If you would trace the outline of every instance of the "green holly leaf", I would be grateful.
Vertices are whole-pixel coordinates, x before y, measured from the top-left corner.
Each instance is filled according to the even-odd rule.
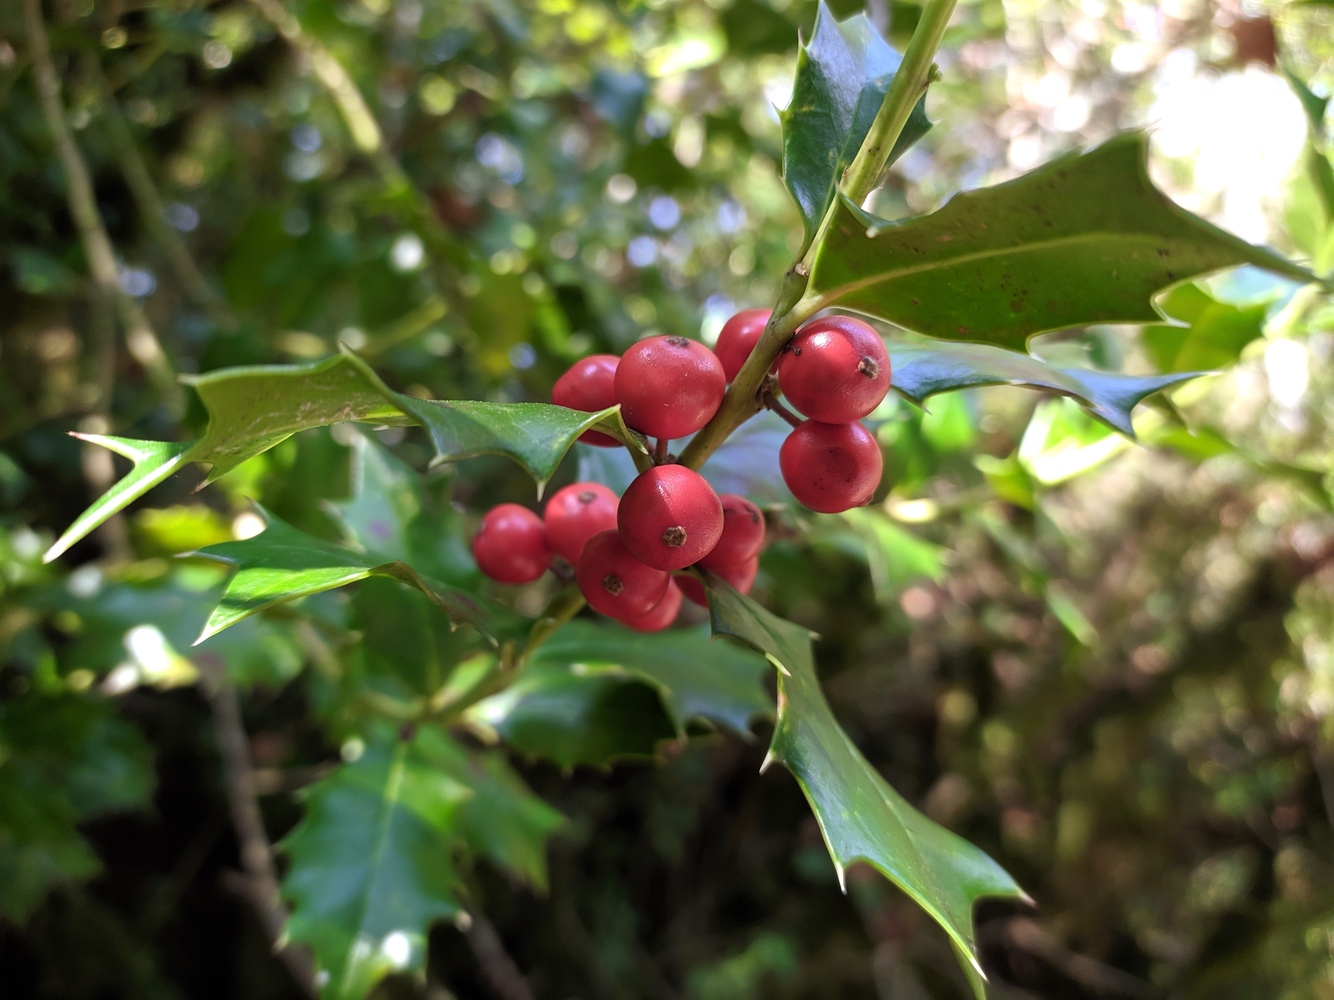
[[[340,766],[306,792],[306,815],[281,844],[292,861],[282,891],[293,905],[286,935],[311,947],[321,972],[321,996],[329,1000],[360,1000],[388,972],[424,971],[427,929],[434,921],[456,917],[462,910],[453,858],[458,812],[470,791],[439,766],[432,739],[424,731],[408,741],[383,733],[369,740],[359,760]]]
[[[420,476],[387,449],[365,435],[356,434],[351,449],[351,498],[330,505],[354,541],[364,549],[392,560],[410,561],[413,548],[409,535],[409,526],[421,514]]]
[[[824,304],[860,311],[928,336],[1022,348],[1030,335],[1092,323],[1149,323],[1163,319],[1152,303],[1156,293],[1167,286],[1228,267],[1249,263],[1300,282],[1315,280],[1307,271],[1268,250],[1251,245],[1181,209],[1152,185],[1146,172],[1147,138],[1140,132],[1116,137],[1090,152],[1062,157],[1012,182],[957,195],[937,212],[892,223],[871,216],[842,198],[835,208],[836,218],[813,263],[808,290]]]
[[[1198,376],[1198,371],[1152,376],[1133,376],[1087,369],[1059,368],[1028,354],[982,344],[886,338],[891,358],[892,386],[903,397],[918,405],[937,393],[979,386],[1005,384],[1047,389],[1075,398],[1090,414],[1127,436],[1134,437],[1131,414],[1135,406],[1149,395]]]
[[[106,448],[134,462],[131,470],[77,518],[44,555],[44,562],[51,562],[110,518],[166,479],[189,460],[189,453],[194,446],[194,442],[168,442],[146,441],[89,434],[74,434],[77,438]]]
[[[537,481],[539,498],[543,488],[579,436],[592,428],[607,433],[640,453],[648,454],[644,439],[630,431],[621,420],[619,406],[592,413],[544,403],[503,403],[469,400],[425,400],[392,391],[363,362],[349,354],[349,359],[360,367],[367,379],[377,384],[385,399],[426,429],[437,451],[432,465],[488,454],[503,455],[518,463]]]
[[[472,791],[457,813],[457,827],[460,835],[471,853],[488,859],[505,872],[543,892],[547,886],[546,844],[551,835],[565,823],[564,817],[531,792],[499,751],[468,752],[439,730],[424,730],[417,736],[417,746],[442,770]]]
[[[783,134],[783,178],[802,214],[806,236],[803,248],[810,243],[835,196],[840,179],[856,155],[869,130],[902,59],[882,38],[865,15],[859,14],[839,23],[821,0],[811,42],[800,48],[791,102],[780,115]],[[889,158],[891,164],[930,129],[923,96],[911,114]]]
[[[87,879],[100,869],[100,860],[76,829],[78,823],[107,813],[145,807],[150,803],[154,784],[151,751],[137,729],[115,716],[109,703],[89,696],[33,692],[0,704],[0,913],[21,924],[30,916],[56,881]]]
[[[211,466],[204,484],[213,482],[243,462],[279,444],[298,431],[347,421],[406,422],[403,413],[384,397],[377,382],[367,379],[364,368],[344,354],[316,363],[301,365],[236,367],[181,378],[195,389],[209,414],[209,425],[188,458]]]
[[[779,671],[779,714],[766,763],[777,760],[789,769],[799,782],[815,814],[842,883],[847,865],[862,860],[874,866],[922,906],[947,932],[979,999],[985,1000],[972,926],[972,907],[979,897],[1026,898],[1014,880],[981,850],[921,814],[887,784],[840,727],[818,685],[809,630],[779,618],[710,575],[707,580],[713,630],[763,653]]]
[[[595,674],[588,676],[565,665],[529,663],[517,680],[504,691],[480,702],[464,715],[469,723],[504,740],[507,744],[525,755],[547,759],[567,768],[577,765],[605,766],[616,760],[654,757],[660,741],[676,738],[677,732],[656,691],[645,684],[622,677]]]
[[[1268,310],[1267,303],[1240,306],[1217,301],[1196,284],[1186,284],[1173,289],[1161,299],[1162,312],[1183,325],[1152,325],[1143,330],[1141,338],[1159,370],[1166,372],[1182,372],[1225,368],[1236,362],[1245,347],[1262,336]]]
[[[198,551],[197,555],[232,564],[237,568],[196,642],[201,642],[239,621],[266,608],[364,580],[373,575],[390,576],[414,586],[434,602],[456,624],[469,624],[494,642],[499,639],[503,628],[507,636],[513,625],[474,598],[462,592],[432,585],[403,562],[382,563],[375,558],[302,532],[256,505],[266,524],[266,530],[253,538],[214,545]]]
[[[402,699],[429,698],[440,689],[456,665],[477,646],[477,635],[467,630],[454,630],[448,617],[440,613],[440,608],[420,591],[403,585],[399,580],[372,576],[358,587],[350,603],[354,623],[363,640],[352,650],[365,672],[365,680],[389,696]]]

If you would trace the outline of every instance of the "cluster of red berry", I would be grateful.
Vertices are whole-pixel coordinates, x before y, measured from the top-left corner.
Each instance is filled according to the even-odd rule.
[[[658,464],[637,476],[620,499],[604,485],[578,482],[555,493],[540,516],[516,504],[500,504],[486,515],[472,545],[481,571],[497,581],[519,585],[539,578],[557,554],[573,565],[580,590],[591,607],[642,631],[659,631],[674,622],[684,597],[706,606],[704,590],[693,576],[671,574],[695,565],[712,571],[744,593],[753,585],[765,536],[764,514],[746,498],[730,494],[718,496],[702,476],[666,457],[666,442],[698,432],[718,412],[728,381],[735,378],[761,336],[771,313],[750,309],[733,316],[721,330],[715,351],[683,337],[655,336],[636,343],[621,356],[595,355],[576,363],[553,386],[552,403],[591,413],[619,403],[626,426],[660,442]],[[867,324],[846,316],[817,319],[800,329],[774,365],[779,387],[795,408],[810,419],[796,425],[780,449],[779,464],[785,483],[800,502],[818,512],[837,512],[868,503],[881,478],[882,458],[874,437],[858,422],[882,402],[890,386],[890,360],[881,339]],[[589,430],[580,439],[598,446],[618,446],[611,436]]]

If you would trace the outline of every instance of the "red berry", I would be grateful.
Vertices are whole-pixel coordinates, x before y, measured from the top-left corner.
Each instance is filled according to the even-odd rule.
[[[651,437],[672,439],[689,435],[701,429],[717,411],[725,391],[726,379],[717,357],[703,344],[678,336],[656,336],[637,342],[625,352],[616,371],[615,389],[626,425]]]
[[[726,567],[744,562],[757,555],[763,546],[765,537],[765,519],[759,508],[745,497],[732,494],[724,494],[719,497],[723,510],[723,531],[717,543],[709,553],[699,560],[700,566],[720,572]]]
[[[891,383],[891,362],[883,341],[868,324],[847,316],[832,316],[813,321],[800,329],[779,358],[779,380],[781,388],[793,407],[811,419],[830,424],[850,423],[864,417],[877,407],[887,394]]]
[[[636,559],[625,546],[616,530],[607,530],[594,535],[585,545],[577,563],[576,578],[581,592],[591,607],[604,614],[620,619],[642,616],[653,610],[665,595],[670,578],[666,572],[648,566]]]
[[[554,404],[586,412],[596,412],[615,405],[617,400],[614,382],[619,359],[615,355],[600,354],[587,357],[573,364],[553,385],[552,400]],[[614,447],[621,443],[605,433],[590,430],[583,433],[579,440],[602,447]]]
[[[681,569],[698,561],[712,550],[723,531],[723,508],[717,496],[704,478],[683,465],[664,465],[647,470],[634,480],[624,493],[618,512],[618,528],[626,546],[638,559],[660,570]]]
[[[770,318],[772,310],[762,309],[749,309],[738,312],[723,325],[713,351],[723,367],[727,381],[733,381],[753,350]]]
[[[670,580],[666,592],[656,607],[647,614],[639,617],[623,619],[623,623],[636,631],[645,632],[658,632],[668,627],[677,619],[682,603],[682,593],[675,580]]]
[[[484,517],[472,543],[472,552],[481,571],[493,580],[509,584],[529,583],[540,577],[551,564],[552,553],[542,521],[535,513],[517,504],[505,503],[492,508]]]
[[[743,562],[711,571],[741,593],[748,594],[752,588],[758,572],[759,560],[757,555]],[[703,607],[708,607],[707,595],[704,587],[695,577],[686,575],[674,578],[684,595],[694,603]]]
[[[580,552],[588,539],[599,532],[616,528],[618,499],[615,493],[602,484],[590,483],[574,483],[557,491],[547,502],[544,512],[544,522],[549,544],[554,551],[572,564],[577,563]]]
[[[779,451],[779,463],[783,479],[798,501],[816,512],[836,513],[869,503],[879,483],[883,467],[882,455],[873,436],[859,423],[829,424],[809,420],[794,429],[785,440]]]

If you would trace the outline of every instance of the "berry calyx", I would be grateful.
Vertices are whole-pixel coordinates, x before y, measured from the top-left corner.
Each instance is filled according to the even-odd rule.
[[[624,353],[615,373],[615,393],[622,406],[622,416],[629,427],[651,437],[670,439],[682,437],[698,431],[711,419],[721,403],[727,383],[722,366],[715,355],[703,344],[678,336],[656,336],[637,342]]]
[[[598,354],[584,358],[572,365],[555,383],[552,390],[552,403],[580,411],[595,412],[616,405],[615,374],[620,360],[614,355]],[[614,447],[620,444],[615,438],[601,432],[589,430],[580,435],[579,441],[602,447]]]
[[[616,530],[607,530],[594,535],[584,546],[576,566],[576,581],[585,599],[594,610],[621,620],[646,615],[655,608],[665,595],[670,578],[666,572],[649,566],[638,560],[627,548]]]
[[[604,485],[592,482],[571,484],[554,493],[546,504],[543,517],[548,542],[555,553],[575,565],[586,542],[599,532],[616,528],[618,500],[616,494]]]
[[[623,623],[634,630],[642,632],[657,632],[669,627],[676,619],[681,608],[683,597],[682,592],[675,581],[669,579],[667,590],[656,607],[645,615],[632,618],[622,619]]]
[[[727,320],[720,331],[713,351],[722,365],[728,383],[734,379],[752,352],[770,318],[772,311],[767,309],[747,309],[737,313]]]
[[[705,478],[681,465],[664,465],[647,470],[635,479],[624,493],[618,511],[618,530],[629,551],[646,564],[664,571],[681,569],[698,561],[712,550],[723,532],[723,506]]]
[[[883,458],[874,437],[859,423],[828,424],[809,419],[790,433],[780,448],[779,463],[783,479],[797,500],[813,511],[825,513],[836,513],[867,504],[878,486],[883,468]]]
[[[746,561],[758,555],[763,546],[765,538],[765,517],[756,505],[743,496],[732,494],[724,494],[719,497],[723,510],[723,527],[722,534],[712,550],[698,561],[701,566],[719,572],[726,568]]]
[[[758,572],[759,560],[757,555],[743,562],[711,571],[729,584],[740,593],[747,594],[752,588]],[[683,575],[674,578],[685,597],[701,607],[707,607],[708,603],[706,590],[699,580],[693,576]]]
[[[866,323],[847,316],[832,316],[815,320],[800,329],[779,357],[779,381],[782,391],[794,408],[809,418],[828,424],[845,424],[861,419],[877,407],[887,394],[891,383],[891,365],[889,355],[879,335]]]
[[[503,503],[491,509],[484,517],[472,543],[472,551],[480,570],[494,581],[509,584],[525,584],[538,579],[551,564],[553,554],[541,519],[533,512],[517,504]]]

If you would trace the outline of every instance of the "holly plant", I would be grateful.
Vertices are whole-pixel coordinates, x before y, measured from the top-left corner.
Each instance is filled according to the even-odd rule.
[[[420,426],[434,447],[433,466],[491,454],[515,461],[537,485],[485,510],[458,510],[432,496],[425,480],[366,433],[355,433],[352,497],[331,507],[342,541],[322,539],[257,508],[263,530],[198,551],[230,571],[196,642],[225,668],[212,684],[244,670],[229,629],[301,630],[324,651],[311,696],[336,706],[330,728],[343,739],[343,759],[304,792],[304,817],[280,845],[286,941],[309,946],[323,997],[362,998],[389,971],[422,971],[430,924],[475,919],[468,859],[482,858],[539,889],[546,884],[545,845],[563,819],[525,787],[501,748],[571,767],[653,752],[654,744],[709,726],[747,738],[756,717],[775,717],[765,766],[782,765],[802,788],[839,876],[860,861],[890,880],[940,924],[978,998],[985,988],[971,913],[984,897],[1030,902],[1021,886],[983,851],[929,819],[886,782],[841,727],[820,689],[816,636],[749,597],[767,533],[800,531],[886,495],[877,414],[891,390],[917,405],[936,394],[986,384],[1020,384],[1070,397],[1093,418],[1130,437],[1135,405],[1197,373],[1133,376],[1055,367],[1024,350],[1034,335],[1090,325],[1161,323],[1156,298],[1167,289],[1222,269],[1247,264],[1302,283],[1315,280],[1302,267],[1219,229],[1175,205],[1147,177],[1148,136],[1126,133],[997,186],[960,193],[931,213],[887,220],[866,210],[885,171],[932,127],[924,102],[954,0],[927,0],[904,53],[896,53],[861,14],[840,22],[824,7],[799,55],[791,102],[781,116],[783,177],[804,226],[772,303],[753,303],[725,323],[714,348],[680,333],[646,336],[622,354],[584,357],[555,382],[550,403],[431,399],[392,387],[353,349],[310,365],[227,368],[185,378],[209,416],[200,438],[180,443],[83,434],[134,465],[45,554],[49,562],[188,464],[207,466],[206,486],[300,431],[329,425]],[[620,695],[629,676],[660,697],[666,729],[644,729]],[[570,454],[578,454],[578,480],[543,498],[544,488]],[[677,622],[686,601],[706,608],[711,634]],[[349,614],[356,627],[333,644],[331,620]],[[494,585],[478,579],[459,540],[470,533],[472,559]],[[317,596],[353,586],[345,607]],[[776,680],[776,706],[764,681],[768,669]]]

